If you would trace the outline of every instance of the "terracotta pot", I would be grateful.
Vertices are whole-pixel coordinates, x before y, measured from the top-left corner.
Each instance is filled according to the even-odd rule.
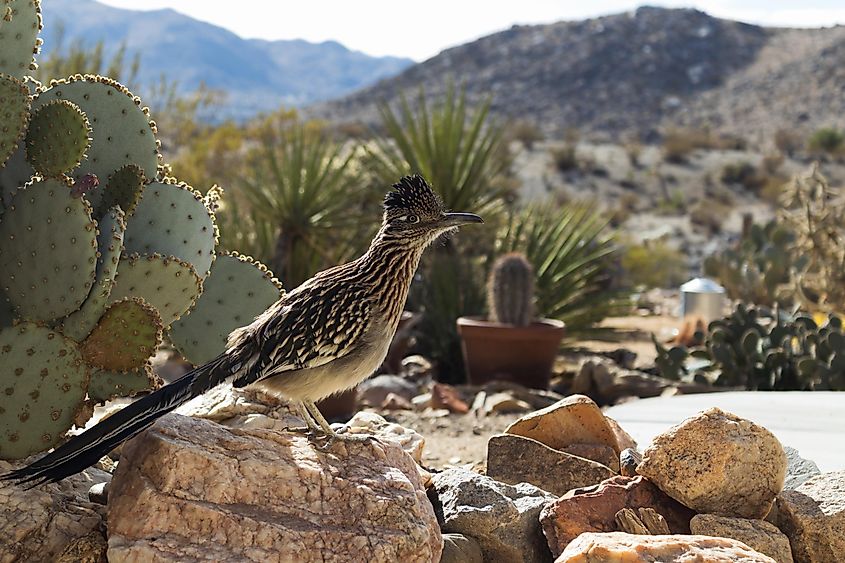
[[[493,380],[503,380],[512,381],[531,388],[547,389],[551,373],[565,329],[564,322],[551,319],[542,319],[527,326],[518,326],[502,324],[470,317],[462,317],[457,320],[457,328],[462,341],[462,348],[468,382],[472,384],[483,384]]]

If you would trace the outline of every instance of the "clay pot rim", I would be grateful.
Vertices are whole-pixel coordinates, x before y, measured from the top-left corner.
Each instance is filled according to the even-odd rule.
[[[495,329],[495,328],[510,329],[518,328],[519,329],[542,329],[557,330],[565,328],[565,322],[555,319],[541,318],[526,326],[521,326],[491,321],[475,316],[467,316],[456,319],[459,326],[474,326]]]

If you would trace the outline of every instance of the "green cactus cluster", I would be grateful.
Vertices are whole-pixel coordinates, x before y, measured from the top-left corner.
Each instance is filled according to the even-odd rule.
[[[704,274],[720,280],[730,298],[765,306],[784,305],[790,300],[784,289],[790,281],[792,272],[803,267],[805,259],[793,251],[795,235],[779,221],[773,220],[764,225],[756,224],[749,225],[738,242],[732,247],[708,257],[704,263]]]
[[[155,388],[162,383],[152,370],[151,358],[167,335],[191,362],[201,363],[224,351],[228,332],[249,322],[281,295],[281,286],[264,266],[247,257],[219,250],[215,214],[222,191],[213,187],[205,197],[187,185],[167,176],[161,163],[155,125],[141,101],[118,82],[98,76],[74,76],[31,90],[23,80],[39,47],[40,3],[36,0],[4,0],[0,5],[0,459],[17,459],[55,446],[71,426],[84,424],[94,403]]]
[[[489,276],[487,287],[487,302],[491,318],[495,322],[520,326],[526,326],[532,322],[534,317],[534,274],[533,267],[524,254],[514,252],[502,256],[494,263]]]
[[[715,385],[743,387],[750,390],[845,390],[845,336],[840,318],[830,314],[824,324],[820,325],[809,315],[802,313],[788,315],[777,309],[769,315],[763,315],[760,310],[740,304],[729,316],[710,323],[704,346],[693,350],[689,355],[708,362],[701,371],[712,374],[709,378]],[[676,347],[663,352],[671,357],[672,363],[656,362],[661,375],[671,378],[682,369],[688,357],[687,349]],[[662,347],[656,342],[660,359]]]

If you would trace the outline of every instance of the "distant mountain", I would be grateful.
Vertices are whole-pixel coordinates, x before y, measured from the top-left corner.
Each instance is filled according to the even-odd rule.
[[[493,94],[492,112],[500,117],[532,121],[553,136],[573,128],[598,138],[618,139],[620,135],[637,135],[646,140],[656,139],[662,129],[678,124],[705,126],[743,135],[770,135],[780,127],[807,129],[827,125],[845,126],[845,27],[803,30],[767,28],[716,18],[697,10],[643,7],[632,12],[573,22],[514,27],[450,49],[422,63],[340,99],[309,108],[310,114],[336,120],[372,123],[377,119],[376,102],[383,100],[394,104],[402,91],[414,94],[421,84],[434,96],[445,91],[449,83],[465,85],[470,98],[477,100]]]
[[[129,54],[140,53],[140,85],[156,84],[162,74],[177,81],[183,91],[193,90],[201,83],[228,93],[227,114],[240,118],[250,117],[258,112],[273,110],[283,105],[298,106],[340,96],[397,73],[414,63],[410,60],[396,57],[374,57],[348,49],[333,40],[317,44],[301,40],[268,41],[244,39],[225,29],[196,20],[172,10],[136,11],[115,8],[90,0],[42,0],[44,22],[42,58],[55,48],[58,30],[64,28],[64,45],[80,39],[90,45],[103,40],[107,57],[125,44]]]

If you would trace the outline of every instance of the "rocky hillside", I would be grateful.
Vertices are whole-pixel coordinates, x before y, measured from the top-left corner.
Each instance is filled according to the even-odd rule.
[[[533,26],[519,26],[446,51],[395,76],[339,100],[314,108],[316,114],[335,119],[374,121],[377,100],[395,101],[401,91],[415,92],[421,84],[434,95],[445,90],[450,82],[465,84],[470,96],[479,99],[492,92],[494,112],[503,117],[533,121],[552,134],[561,134],[571,128],[609,138],[635,133],[646,141],[657,137],[663,128],[676,123],[698,125],[712,124],[731,132],[772,131],[780,127],[835,125],[845,123],[845,64],[845,27],[799,30],[767,28],[716,18],[695,10],[644,7],[632,12],[582,21]]]

